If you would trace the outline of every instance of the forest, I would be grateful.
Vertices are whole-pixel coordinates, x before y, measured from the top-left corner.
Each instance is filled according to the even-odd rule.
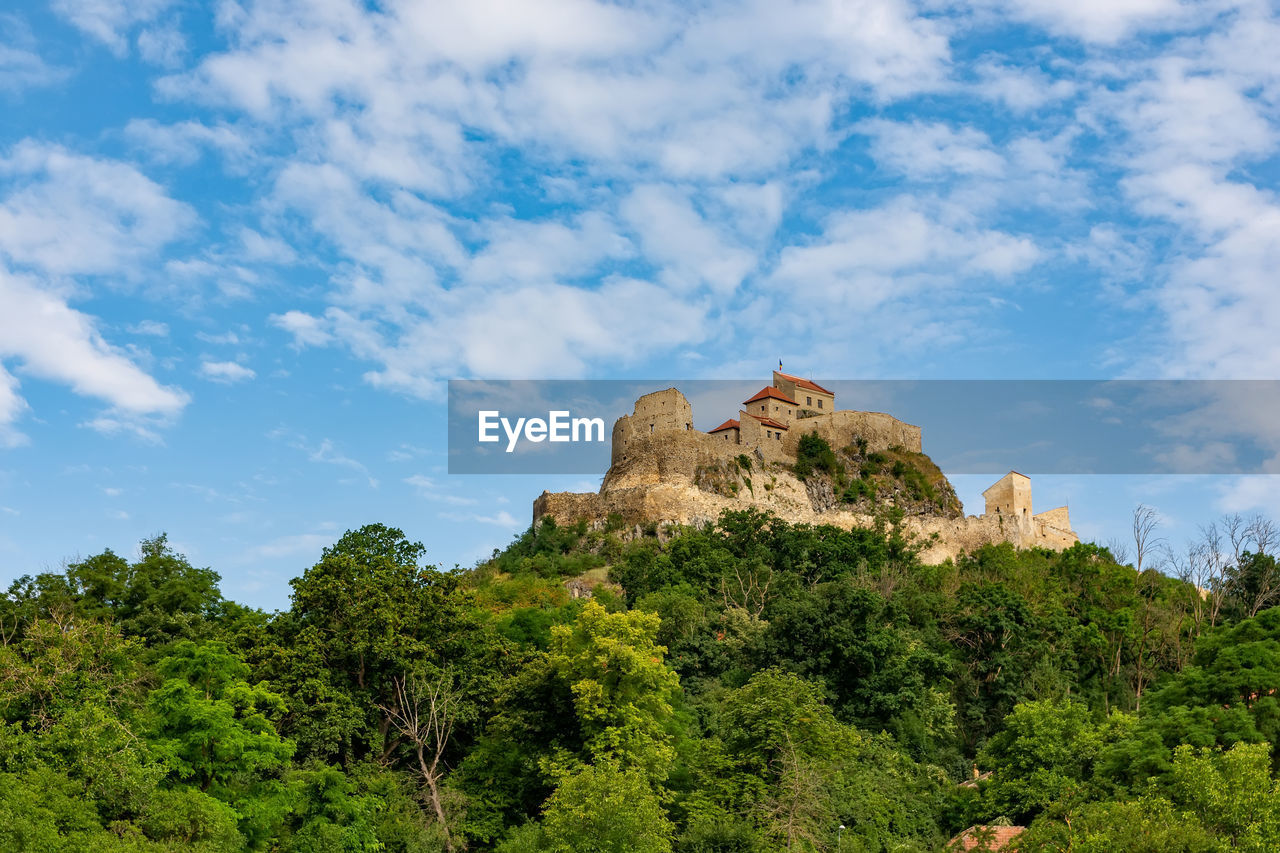
[[[1006,849],[1025,851],[1274,851],[1279,849],[1280,587],[1275,528],[1268,520],[1228,517],[1205,527],[1197,541],[1176,550],[1161,538],[1157,514],[1143,506],[1134,513],[1132,543],[1080,544],[1061,552],[992,546],[941,565],[924,565],[890,518],[868,530],[788,524],[758,511],[728,512],[705,528],[559,526],[547,519],[472,568],[446,571],[402,531],[374,523],[346,532],[293,581],[289,609],[268,613],[223,598],[216,570],[194,566],[158,535],[127,558],[110,550],[14,581],[0,600],[0,851],[431,851],[717,853],[757,851],[934,851],[998,847],[1001,827],[1027,827]]]

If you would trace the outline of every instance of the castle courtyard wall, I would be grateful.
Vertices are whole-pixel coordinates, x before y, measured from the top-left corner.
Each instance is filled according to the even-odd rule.
[[[920,427],[903,422],[885,413],[871,412],[838,411],[828,414],[808,417],[796,420],[783,440],[784,450],[792,459],[797,454],[799,437],[814,431],[836,449],[840,449],[853,443],[857,436],[866,439],[869,452],[883,451],[895,446],[914,452],[922,452],[922,437]]]

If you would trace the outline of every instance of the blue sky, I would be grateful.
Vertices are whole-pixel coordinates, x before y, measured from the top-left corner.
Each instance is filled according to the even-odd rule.
[[[1280,21],[1270,4],[1155,0],[1054,0],[606,3],[581,0],[432,2],[56,0],[12,5],[0,17],[0,582],[109,547],[124,553],[161,529],[196,562],[221,571],[228,596],[270,608],[287,605],[288,583],[345,529],[376,519],[401,526],[444,565],[472,563],[528,524],[530,499],[544,488],[595,487],[576,478],[453,478],[444,473],[444,383],[449,378],[755,377],[783,358],[790,369],[825,378],[1280,378],[1280,198],[1276,197],[1280,122]],[[1225,511],[1280,513],[1276,478],[1057,478],[1036,481],[1046,506],[1069,500],[1080,532],[1102,540],[1122,534],[1135,502],[1157,505],[1173,540]],[[971,511],[985,482],[956,478]]]

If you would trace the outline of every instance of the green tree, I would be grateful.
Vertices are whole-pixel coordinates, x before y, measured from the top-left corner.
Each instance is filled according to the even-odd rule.
[[[346,764],[370,756],[378,760],[397,760],[406,744],[385,709],[395,706],[397,680],[423,663],[442,665],[450,661],[466,661],[491,650],[492,645],[478,635],[478,626],[465,605],[456,578],[420,564],[425,549],[396,529],[374,524],[347,533],[333,546],[324,550],[321,560],[292,582],[294,591],[291,611],[274,625],[268,644],[252,652],[259,670],[278,690],[300,700],[286,721],[287,732],[298,740],[301,756]],[[478,664],[465,669],[480,679],[500,677],[495,667],[487,670]]]
[[[249,667],[220,642],[210,641],[199,644],[183,640],[156,667],[164,682],[149,696],[154,719],[153,744],[178,779],[195,781],[203,792],[229,782],[237,777],[281,770],[295,750],[293,743],[279,737],[272,720],[285,712],[285,700],[261,684],[248,684]]]
[[[1280,789],[1271,775],[1270,748],[1261,744],[1240,744],[1225,752],[1181,746],[1176,752],[1170,790],[1173,800],[1195,814],[1203,825],[1225,842],[1229,849],[1253,853],[1280,850]]]
[[[670,853],[673,829],[643,770],[626,768],[606,759],[598,764],[584,766],[565,777],[547,802],[542,822],[544,838],[542,848],[553,853]]]
[[[1005,816],[1016,823],[1023,823],[1052,804],[1064,807],[1091,797],[1091,782],[1097,757],[1104,747],[1132,725],[1132,718],[1119,716],[1102,723],[1096,722],[1087,707],[1075,701],[1034,701],[1017,705],[1005,721],[1004,728],[988,741],[979,756],[981,764],[993,768],[993,777],[984,792],[987,817]]]
[[[1027,832],[1018,837],[1018,850],[1022,853],[1058,853],[1067,849],[1075,853],[1218,853],[1226,848],[1199,821],[1194,814],[1177,808],[1164,797],[1151,796],[1133,801],[1112,801],[1089,803],[1078,807],[1064,820],[1045,818],[1037,820]]]
[[[639,768],[656,781],[665,778],[674,755],[672,743],[673,700],[679,688],[678,677],[663,661],[666,649],[655,642],[660,622],[657,616],[639,611],[612,614],[593,601],[588,603],[571,626],[554,626],[549,661],[552,669],[569,688],[583,736],[583,746],[591,760],[612,760],[625,768]]]

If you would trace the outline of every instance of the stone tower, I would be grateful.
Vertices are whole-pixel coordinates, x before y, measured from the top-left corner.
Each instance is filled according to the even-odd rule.
[[[996,516],[1012,520],[1020,526],[1029,527],[1032,519],[1032,499],[1030,478],[1015,471],[1011,471],[983,492],[986,503],[985,515]]]

